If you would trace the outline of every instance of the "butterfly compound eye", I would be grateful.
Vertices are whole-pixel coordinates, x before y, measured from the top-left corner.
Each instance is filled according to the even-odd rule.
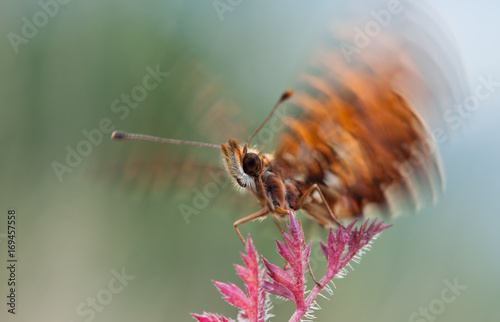
[[[254,153],[247,153],[243,158],[243,169],[246,174],[252,176],[256,176],[260,171],[262,167],[262,162],[258,155]]]

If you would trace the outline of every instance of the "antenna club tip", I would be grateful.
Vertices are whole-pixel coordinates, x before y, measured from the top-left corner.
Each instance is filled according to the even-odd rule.
[[[126,133],[125,132],[117,131],[113,131],[113,133],[111,135],[111,139],[120,140],[120,139],[124,139],[126,137]]]
[[[289,98],[293,95],[294,91],[291,89],[286,90],[282,95],[281,100],[282,101],[283,101]]]

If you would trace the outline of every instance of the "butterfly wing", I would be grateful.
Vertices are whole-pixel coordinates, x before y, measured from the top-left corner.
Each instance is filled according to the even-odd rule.
[[[244,136],[249,131],[244,120],[240,120],[241,110],[232,100],[223,96],[223,86],[217,77],[199,61],[186,53],[182,59],[164,63],[163,65],[172,67],[168,69],[172,74],[166,80],[174,82],[175,86],[165,85],[161,96],[152,97],[141,107],[143,114],[138,111],[131,111],[130,125],[120,123],[120,130],[152,134],[160,136],[213,143],[224,142],[227,138]],[[193,187],[202,191],[206,185],[210,186],[229,187],[220,191],[232,192],[226,173],[220,160],[220,154],[215,150],[196,149],[173,145],[163,145],[141,142],[109,142],[109,148],[100,155],[101,159],[88,169],[87,178],[110,185],[113,193],[130,195],[137,199],[150,198],[162,199],[175,193],[187,195],[180,199],[188,200],[193,194]],[[233,126],[234,122],[241,126]],[[168,108],[174,106],[183,108]]]
[[[463,71],[452,50],[444,49],[436,37],[441,36],[436,29],[428,30],[428,20],[415,19],[423,14],[417,11],[407,12],[399,22],[392,22],[393,29],[387,29],[362,50],[342,41],[343,32],[355,28],[333,28],[329,36],[333,41],[321,47],[312,61],[309,73],[303,76],[300,89],[292,102],[301,109],[301,118],[287,120],[288,129],[280,138],[274,161],[281,169],[283,177],[297,180],[307,188],[317,183],[335,214],[340,220],[378,212],[397,214],[409,205],[417,209],[428,194],[434,201],[444,184],[437,145],[432,134],[447,133],[445,125],[440,117],[442,112],[439,107],[447,107],[464,93]],[[319,196],[314,194],[302,207],[306,212],[323,225],[331,224],[331,219]],[[433,132],[423,119],[424,114],[434,128]]]

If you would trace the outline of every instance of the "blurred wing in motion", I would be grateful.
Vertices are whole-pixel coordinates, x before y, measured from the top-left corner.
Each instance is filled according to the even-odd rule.
[[[164,86],[160,102],[151,102],[151,110],[144,113],[142,118],[135,117],[131,126],[119,125],[125,128],[140,132],[157,134],[176,138],[202,140],[208,142],[221,142],[230,137],[244,137],[250,132],[245,121],[240,119],[241,109],[229,99],[222,96],[223,92],[221,82],[204,65],[186,53],[180,60],[162,64],[167,66],[172,65],[169,78],[176,86]],[[100,182],[112,185],[114,193],[130,195],[140,199],[145,197],[160,198],[172,195],[172,190],[186,194],[192,194],[192,188],[197,187],[202,191],[205,184],[215,183],[221,186],[230,186],[225,171],[222,166],[219,153],[196,148],[187,148],[183,146],[159,146],[155,143],[131,142],[127,144],[112,144],[104,159],[97,163],[95,168],[90,169],[91,177]],[[142,106],[143,111],[150,106]],[[232,192],[230,188],[225,189]]]
[[[292,101],[303,112],[299,120],[289,119],[287,132],[282,135],[275,153],[275,164],[280,167],[284,178],[294,179],[305,184],[305,190],[314,184],[318,184],[335,215],[341,219],[380,213],[399,214],[407,204],[418,210],[424,197],[430,196],[434,202],[444,183],[436,142],[432,136],[432,130],[438,129],[446,135],[446,127],[441,118],[442,111],[460,98],[466,90],[464,73],[453,47],[446,47],[450,42],[429,14],[418,8],[406,9],[372,40],[366,35],[368,43],[364,48],[355,47],[348,31],[356,31],[356,25],[332,28],[328,36],[331,42],[322,45],[313,58],[309,73],[303,76],[301,85]],[[302,208],[323,226],[331,224],[331,218],[318,195],[313,194]],[[423,115],[428,120],[429,126],[424,122]]]

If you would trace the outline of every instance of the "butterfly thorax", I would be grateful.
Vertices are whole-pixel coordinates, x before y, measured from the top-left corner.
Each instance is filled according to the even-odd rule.
[[[233,178],[236,186],[248,190],[256,196],[261,206],[268,209],[270,213],[283,217],[287,215],[289,210],[294,210],[297,201],[300,197],[303,191],[302,186],[300,182],[282,177],[280,168],[273,161],[273,156],[262,153],[254,149],[247,148],[248,145],[240,146],[236,140],[230,139],[227,144],[221,144],[223,162],[229,175]]]

